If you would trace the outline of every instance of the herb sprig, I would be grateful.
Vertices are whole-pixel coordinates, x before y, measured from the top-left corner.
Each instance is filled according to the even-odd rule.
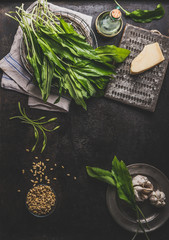
[[[130,12],[126,10],[122,7],[121,6],[116,0],[113,1],[121,8],[121,9],[126,15],[126,16],[131,18],[133,21],[142,23],[146,23],[151,22],[151,21],[156,19],[160,19],[164,16],[165,12],[165,11],[161,3],[157,5],[157,7],[153,10],[145,10],[137,9],[131,12]]]
[[[95,178],[99,180],[107,183],[117,188],[118,197],[128,203],[128,204],[135,213],[138,225],[137,231],[132,239],[133,240],[135,239],[138,234],[139,228],[144,233],[147,240],[149,240],[149,238],[143,225],[140,219],[142,216],[146,224],[146,226],[149,230],[149,227],[145,217],[143,213],[137,204],[135,198],[134,193],[134,189],[132,183],[132,178],[128,170],[128,169],[123,161],[119,161],[116,156],[115,156],[112,162],[112,170],[110,171],[99,168],[86,166],[86,169],[89,176]]]
[[[21,108],[21,106],[20,102],[18,102],[18,106],[21,116],[15,116],[10,118],[10,120],[15,119],[20,119],[22,123],[28,124],[32,126],[34,130],[34,136],[36,141],[34,145],[31,150],[33,152],[35,149],[39,141],[39,132],[40,130],[43,136],[43,143],[41,151],[41,153],[43,152],[47,144],[47,137],[45,132],[51,132],[56,130],[61,126],[57,126],[52,129],[47,129],[44,125],[54,121],[56,121],[57,118],[52,118],[48,120],[44,120],[47,118],[44,116],[34,120],[30,119],[27,115],[24,108]]]

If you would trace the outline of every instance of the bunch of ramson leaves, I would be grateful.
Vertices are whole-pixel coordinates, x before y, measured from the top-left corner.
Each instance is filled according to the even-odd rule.
[[[128,204],[135,213],[136,215],[136,220],[138,224],[138,228],[133,238],[131,239],[133,240],[135,239],[138,233],[139,228],[143,231],[147,240],[149,240],[149,238],[140,220],[141,215],[143,217],[147,225],[147,228],[149,228],[147,222],[143,213],[137,204],[135,199],[134,190],[132,183],[132,178],[128,170],[128,169],[123,161],[119,161],[116,156],[115,156],[112,162],[112,170],[110,171],[99,168],[86,166],[86,169],[89,176],[99,180],[107,183],[117,188],[118,197],[128,203]]]
[[[55,102],[59,101],[61,94],[68,92],[70,96],[74,99],[76,103],[86,109],[87,107],[84,99],[96,96],[103,96],[105,87],[115,72],[115,67],[112,63],[114,62],[119,63],[123,62],[130,52],[129,50],[117,47],[113,45],[108,45],[103,47],[99,47],[95,49],[87,42],[85,37],[79,34],[74,30],[73,26],[51,12],[48,7],[47,1],[43,1],[43,4],[38,0],[38,3],[30,14],[24,10],[24,5],[17,7],[17,11],[15,12],[15,16],[7,15],[19,22],[19,24],[23,31],[24,40],[27,50],[27,58],[33,70],[35,84],[39,87],[43,100],[46,102],[51,91],[51,86],[57,86],[59,97]]]

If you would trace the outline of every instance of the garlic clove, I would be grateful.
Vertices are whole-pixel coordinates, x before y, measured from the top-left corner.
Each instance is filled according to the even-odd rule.
[[[166,205],[166,201],[165,203],[166,198],[164,192],[163,192],[159,190],[155,190],[157,191],[153,191],[150,195],[149,199],[151,204],[157,207],[162,207]]]
[[[137,176],[133,177],[132,182],[133,186],[142,185],[149,180],[148,179],[146,176],[140,175],[135,175]]]

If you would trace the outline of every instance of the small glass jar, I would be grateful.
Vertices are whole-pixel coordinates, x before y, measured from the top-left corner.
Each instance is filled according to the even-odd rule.
[[[96,20],[96,28],[98,32],[99,33],[104,36],[108,37],[112,37],[116,35],[121,31],[123,24],[121,10],[120,12],[119,7],[116,7],[118,8],[111,10],[113,11],[108,12],[104,12],[99,15]]]

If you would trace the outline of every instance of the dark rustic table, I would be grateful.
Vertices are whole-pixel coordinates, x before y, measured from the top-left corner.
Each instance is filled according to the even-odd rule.
[[[114,155],[123,160],[126,164],[139,163],[146,163],[157,167],[169,178],[169,81],[169,70],[168,68],[162,87],[155,112],[152,113],[104,98],[87,100],[88,109],[86,112],[72,101],[69,113],[56,113],[30,109],[27,104],[27,96],[8,90],[0,89],[0,239],[7,240],[66,240],[89,239],[106,240],[111,239],[116,240],[131,239],[133,234],[121,228],[112,218],[108,211],[106,204],[106,193],[107,185],[96,181],[88,177],[85,169],[86,165],[110,169],[112,160]],[[30,181],[31,177],[30,168],[37,155],[43,161],[48,158],[48,174],[50,178],[57,177],[56,181],[51,181],[51,185],[57,194],[58,204],[54,213],[46,218],[36,218],[29,213],[25,205],[25,196],[32,184]],[[38,148],[34,153],[26,152],[26,148],[30,149],[34,142],[33,131],[30,127],[22,124],[17,120],[9,121],[10,117],[18,114],[18,100],[25,108],[27,113],[34,119],[44,115],[48,117],[57,117],[61,129],[48,135],[48,146],[42,155]],[[121,34],[111,39],[106,39],[98,35],[95,30],[94,23],[97,15],[104,10],[110,10],[115,6],[113,1],[95,1],[91,0],[81,1],[55,1],[56,4],[93,16],[92,28],[94,29],[99,45],[110,44],[119,44]],[[16,6],[20,5],[21,1],[6,1],[0,0],[0,60],[9,52],[18,24],[5,16],[5,12],[14,10]],[[135,23],[124,17],[124,24],[127,22],[148,29],[156,29],[165,35],[169,35],[169,1],[161,1],[166,11],[165,18],[145,24]],[[119,1],[125,9],[132,10],[137,8],[148,9],[155,8],[159,0],[137,1]],[[169,220],[163,226],[149,234],[151,240],[167,240],[169,235]],[[57,166],[53,172],[49,170],[57,162]],[[25,7],[29,6],[31,2],[25,1]],[[143,235],[139,235],[137,239],[145,239]],[[22,174],[22,169],[25,169],[25,174]]]

